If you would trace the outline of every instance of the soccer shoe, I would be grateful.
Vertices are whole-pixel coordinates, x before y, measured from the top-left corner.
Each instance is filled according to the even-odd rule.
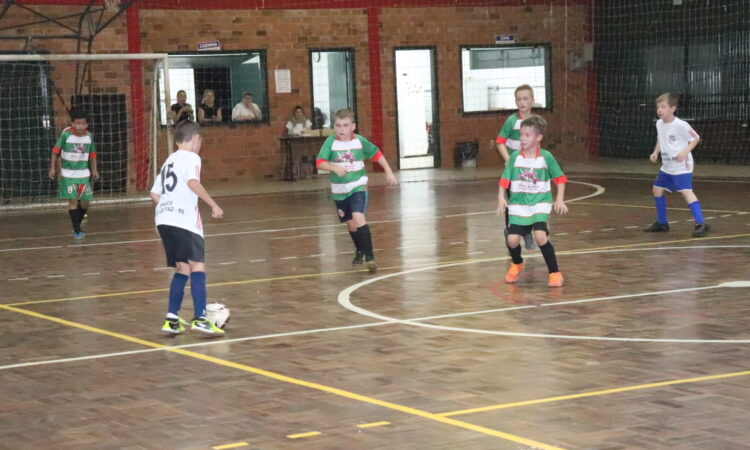
[[[73,239],[78,240],[84,239],[85,237],[85,233],[81,232],[74,232],[73,235]]]
[[[165,321],[161,329],[164,332],[170,334],[179,334],[184,333],[185,329],[184,325],[188,323],[181,318],[173,319],[169,319],[168,317]]]
[[[214,335],[221,335],[225,334],[225,331],[217,327],[206,319],[204,318],[197,318],[192,321],[191,326],[191,330]]]
[[[548,287],[562,287],[563,285],[563,276],[561,272],[555,272],[549,274]]]
[[[710,229],[710,225],[703,223],[696,223],[695,226],[694,231],[692,234],[693,237],[703,237],[707,234]]]
[[[511,264],[505,276],[505,283],[509,284],[513,284],[517,282],[521,272],[523,268],[523,263],[517,264],[511,263]]]
[[[670,229],[669,224],[665,223],[654,222],[654,223],[647,227],[642,230],[645,232],[668,232]]]
[[[525,249],[530,251],[536,249],[536,244],[532,235],[530,234],[527,234],[523,235]]]
[[[365,254],[359,251],[356,251],[355,255],[352,261],[353,266],[354,265],[359,265],[364,264],[365,260]]]
[[[370,273],[373,273],[377,272],[378,267],[375,261],[375,260],[374,256],[367,256],[366,259],[366,266]]]

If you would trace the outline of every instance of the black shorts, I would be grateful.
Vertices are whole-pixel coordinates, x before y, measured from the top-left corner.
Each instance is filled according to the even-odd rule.
[[[508,227],[508,235],[513,234],[522,236],[528,234],[532,234],[533,230],[539,230],[544,231],[548,236],[549,233],[546,222],[537,222],[531,225],[524,225],[510,224]]]
[[[368,198],[368,191],[358,191],[351,194],[350,196],[343,200],[336,200],[335,202],[340,222],[347,222],[353,219],[352,213],[356,212],[365,214],[367,208]]]
[[[162,240],[165,249],[167,266],[172,267],[176,267],[176,262],[188,263],[189,261],[196,262],[204,262],[204,239],[199,235],[185,229],[169,225],[158,225],[157,230]]]

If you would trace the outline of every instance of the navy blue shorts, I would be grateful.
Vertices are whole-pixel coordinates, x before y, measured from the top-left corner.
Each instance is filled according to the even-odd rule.
[[[539,230],[544,231],[548,236],[549,234],[546,222],[537,222],[533,224],[525,226],[525,225],[510,224],[508,228],[508,234],[522,235],[533,234],[533,230]]]
[[[335,202],[340,222],[344,223],[349,221],[353,218],[352,214],[355,212],[365,214],[367,208],[368,198],[368,191],[356,191],[344,200],[336,200]]]
[[[670,192],[673,192],[692,189],[692,173],[688,173],[676,175],[671,175],[659,170],[654,185],[656,187],[665,189]]]

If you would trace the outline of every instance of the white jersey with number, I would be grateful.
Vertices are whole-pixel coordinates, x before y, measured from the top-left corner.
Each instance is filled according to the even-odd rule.
[[[672,175],[676,175],[688,173],[692,173],[694,164],[693,161],[692,152],[688,153],[685,159],[678,161],[675,158],[678,153],[686,148],[688,144],[700,138],[688,123],[676,117],[671,122],[667,123],[660,119],[656,123],[658,142],[661,150],[662,164],[661,170],[666,173]]]
[[[155,225],[169,225],[185,229],[197,234],[203,236],[202,222],[198,207],[198,196],[188,185],[188,181],[192,179],[200,181],[201,160],[198,154],[185,150],[178,150],[168,157],[157,177],[151,190],[151,192],[161,195],[160,200],[155,209]]]

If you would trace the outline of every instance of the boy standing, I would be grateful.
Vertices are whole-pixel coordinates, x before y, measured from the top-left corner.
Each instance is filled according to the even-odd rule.
[[[692,189],[693,158],[691,152],[698,145],[700,138],[688,123],[675,116],[677,97],[669,93],[665,93],[656,99],[656,108],[659,119],[656,124],[657,132],[657,142],[654,150],[650,156],[650,161],[656,163],[661,153],[662,164],[652,188],[657,212],[657,221],[645,229],[646,232],[669,232],[666,199],[664,195],[665,190],[671,192],[676,191],[680,192],[687,203],[693,215],[695,222],[693,237],[703,237],[710,229],[709,225],[705,223],[700,204]]]
[[[183,325],[187,323],[178,316],[182,302],[186,283],[190,278],[194,309],[194,317],[190,323],[191,329],[209,334],[220,335],[226,332],[206,320],[206,279],[204,257],[204,242],[201,218],[197,203],[199,198],[211,207],[213,219],[222,219],[223,211],[207,192],[200,182],[201,160],[199,156],[202,143],[199,125],[189,120],[184,120],[175,125],[175,140],[179,148],[168,157],[155,181],[150,193],[152,200],[157,204],[155,210],[155,222],[165,250],[168,266],[177,268],[170,285],[168,311],[161,331],[171,334],[178,334],[185,331]]]
[[[560,287],[563,283],[563,277],[558,268],[554,248],[548,239],[547,221],[553,205],[550,181],[558,186],[554,209],[559,215],[569,212],[564,202],[564,187],[567,180],[555,159],[549,151],[539,148],[547,122],[539,116],[533,115],[521,122],[520,131],[521,148],[510,155],[499,183],[498,206],[497,215],[503,214],[506,208],[510,216],[508,229],[507,244],[512,261],[511,265],[505,276],[505,283],[516,283],[523,268],[520,243],[522,235],[532,233],[547,265],[549,272],[548,287]],[[506,201],[506,190],[510,190],[509,197]]]
[[[520,129],[522,121],[530,116],[534,100],[533,88],[527,84],[516,87],[514,93],[515,101],[518,111],[507,118],[496,138],[496,147],[498,152],[503,159],[506,166],[507,166],[510,156],[508,149],[513,150],[520,150]],[[525,244],[526,250],[533,250],[535,246],[534,240],[530,233],[523,236]],[[506,209],[505,213],[506,237],[509,224],[508,211]]]
[[[73,229],[73,239],[82,239],[86,236],[81,229],[81,223],[87,212],[88,204],[93,198],[93,190],[90,183],[90,178],[95,181],[99,179],[96,163],[96,153],[92,135],[87,129],[87,117],[84,111],[79,107],[74,107],[70,110],[71,126],[64,129],[52,151],[48,177],[54,180],[57,172],[58,158],[60,162],[58,197],[68,200],[68,209]]]
[[[365,217],[368,197],[367,186],[368,178],[365,171],[365,158],[370,158],[381,165],[385,172],[387,182],[391,185],[397,184],[397,180],[382,153],[376,146],[363,137],[354,133],[356,126],[353,112],[348,109],[340,109],[334,115],[334,124],[335,134],[327,138],[317,156],[316,165],[319,169],[329,171],[333,196],[337,209],[340,222],[345,223],[356,249],[352,264],[357,265],[365,263],[369,271],[373,273],[377,270],[374,255],[370,230]]]

